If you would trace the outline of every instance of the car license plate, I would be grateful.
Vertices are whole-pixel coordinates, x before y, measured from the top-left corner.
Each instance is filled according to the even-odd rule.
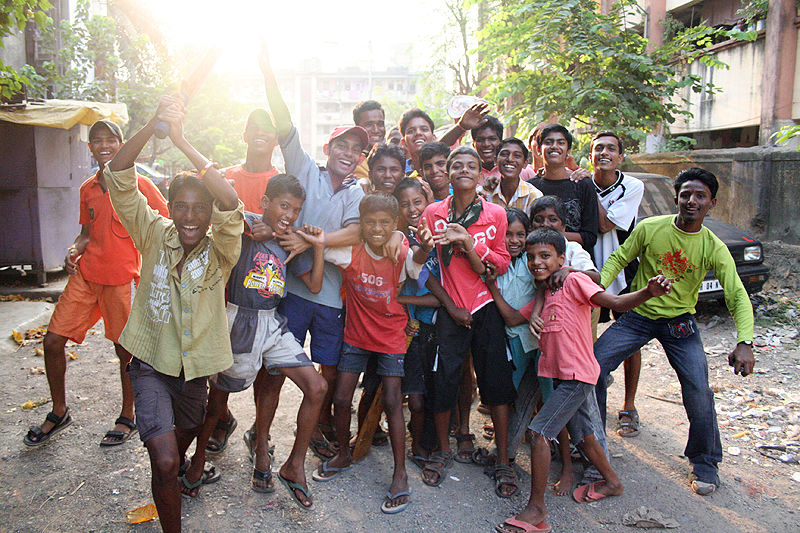
[[[722,290],[722,286],[720,282],[716,279],[711,279],[709,280],[704,280],[701,284],[699,291],[699,293],[713,292],[714,291]]]

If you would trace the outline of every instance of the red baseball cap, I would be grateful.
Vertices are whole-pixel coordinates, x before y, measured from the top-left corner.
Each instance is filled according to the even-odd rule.
[[[351,133],[359,137],[363,145],[362,149],[368,148],[369,142],[368,132],[362,127],[358,126],[349,126],[343,125],[335,128],[331,133],[327,142],[328,145],[335,139],[347,133]]]

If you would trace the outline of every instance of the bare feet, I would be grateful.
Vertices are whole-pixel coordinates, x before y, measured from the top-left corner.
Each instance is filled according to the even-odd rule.
[[[562,468],[559,480],[553,487],[552,490],[557,496],[566,496],[572,493],[575,480],[574,479],[574,471],[570,462],[569,468],[566,465]]]

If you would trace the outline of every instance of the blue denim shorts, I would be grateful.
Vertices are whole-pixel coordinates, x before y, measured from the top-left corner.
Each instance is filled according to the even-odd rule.
[[[377,372],[378,376],[404,377],[404,360],[405,354],[387,354],[366,350],[356,347],[344,342],[341,356],[338,366],[338,371],[342,372],[361,373],[366,371],[368,362],[373,357],[377,357]]]
[[[556,440],[560,431],[566,426],[568,430],[573,443],[578,444],[589,434],[594,434],[594,428],[600,426],[600,418],[594,391],[594,385],[574,380],[565,381],[554,379],[555,389],[529,425],[530,430],[543,436],[550,440]]]

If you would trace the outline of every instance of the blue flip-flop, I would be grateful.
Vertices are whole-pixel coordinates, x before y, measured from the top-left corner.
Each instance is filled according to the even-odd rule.
[[[386,514],[396,514],[401,512],[405,510],[411,503],[410,497],[414,491],[412,490],[410,491],[402,491],[393,495],[388,490],[386,494],[386,499],[381,505],[381,511]],[[402,496],[409,496],[409,500],[405,503],[394,507],[389,507],[387,506],[392,500]]]
[[[311,493],[310,489],[307,489],[298,483],[290,481],[285,478],[278,472],[277,476],[280,481],[288,490],[292,499],[297,506],[304,510],[309,511],[314,510],[314,506],[313,501],[310,506],[305,506],[297,496],[294,490],[300,490],[309,500],[311,497]]]
[[[321,466],[322,467],[322,474],[317,470],[316,469],[312,475],[312,479],[319,482],[327,482],[343,473],[352,468],[353,465],[341,468],[329,466],[329,461],[324,461]],[[332,472],[331,476],[326,476],[322,475],[323,474]]]

